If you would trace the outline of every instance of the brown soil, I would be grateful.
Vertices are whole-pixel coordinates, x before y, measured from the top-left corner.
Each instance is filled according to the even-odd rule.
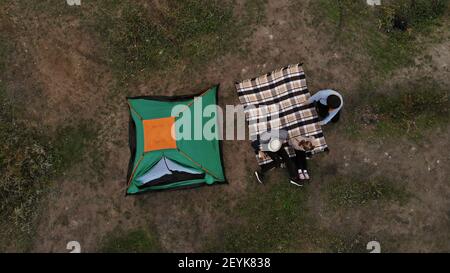
[[[248,141],[224,141],[224,164],[229,184],[215,187],[205,187],[193,190],[162,192],[134,197],[125,197],[125,180],[129,154],[127,146],[128,111],[123,96],[128,95],[156,94],[173,95],[203,89],[215,83],[221,83],[220,104],[239,104],[233,84],[237,80],[253,77],[291,63],[304,62],[311,91],[329,87],[342,91],[344,97],[352,98],[364,76],[364,57],[357,58],[357,64],[342,49],[333,50],[333,37],[313,26],[312,19],[301,7],[308,5],[306,0],[295,14],[290,10],[291,0],[268,1],[265,22],[257,27],[248,40],[250,50],[244,58],[238,54],[230,54],[212,62],[205,69],[195,72],[187,78],[183,66],[170,71],[170,80],[166,74],[150,76],[128,87],[128,93],[119,98],[111,96],[112,73],[104,62],[96,57],[102,54],[95,37],[86,32],[76,17],[63,17],[53,22],[37,16],[10,23],[21,33],[16,44],[23,55],[30,60],[23,69],[24,85],[33,87],[24,92],[31,97],[30,120],[51,128],[81,119],[101,120],[100,136],[95,141],[105,156],[104,169],[101,176],[93,175],[88,163],[81,163],[54,181],[54,190],[49,197],[39,225],[33,251],[40,252],[66,252],[67,241],[77,240],[81,243],[83,251],[96,251],[102,236],[120,226],[123,230],[148,226],[155,228],[165,252],[201,251],[205,243],[219,228],[224,215],[215,211],[217,196],[221,196],[221,205],[232,207],[248,189],[249,171],[257,167]],[[449,161],[447,147],[449,143],[449,131],[433,132],[426,146],[414,146],[406,140],[400,144],[391,142],[368,145],[364,142],[354,142],[330,128],[326,132],[328,144],[332,149],[331,154],[318,157],[317,164],[338,169],[337,173],[348,173],[357,168],[370,167],[375,174],[386,174],[401,179],[417,197],[405,206],[375,207],[334,211],[328,210],[320,192],[322,181],[316,181],[311,186],[312,197],[309,205],[322,226],[336,232],[364,230],[369,233],[413,237],[398,245],[400,251],[428,251],[448,249],[450,208]],[[434,69],[437,79],[448,80],[448,71],[450,63],[449,42],[431,46],[429,53],[433,57],[430,65],[398,72],[399,78]],[[371,163],[365,163],[363,158],[369,158]]]

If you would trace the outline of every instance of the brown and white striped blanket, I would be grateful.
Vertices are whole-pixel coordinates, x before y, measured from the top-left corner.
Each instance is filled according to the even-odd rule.
[[[317,153],[325,150],[327,146],[318,117],[315,107],[307,102],[310,96],[307,86],[305,74],[301,64],[294,64],[261,76],[236,83],[236,87],[240,102],[244,107],[249,128],[250,140],[258,140],[261,133],[275,129],[283,129],[288,131],[289,139],[299,136],[313,137],[315,148],[312,153]],[[262,159],[257,156],[258,163],[261,165],[272,162],[270,159]],[[291,157],[296,155],[292,147],[286,148]]]

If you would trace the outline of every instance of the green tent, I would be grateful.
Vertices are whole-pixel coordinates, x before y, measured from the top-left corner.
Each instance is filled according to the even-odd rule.
[[[130,111],[129,142],[131,154],[128,171],[127,181],[128,185],[127,194],[136,194],[141,192],[194,187],[202,185],[209,185],[219,182],[226,182],[222,165],[217,111],[205,115],[213,109],[217,110],[217,99],[218,85],[200,94],[186,96],[166,97],[145,96],[127,98]],[[205,127],[209,128],[209,137],[205,138],[202,131]]]

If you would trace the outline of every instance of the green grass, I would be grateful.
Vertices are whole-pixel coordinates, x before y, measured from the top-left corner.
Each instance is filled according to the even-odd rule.
[[[11,247],[17,251],[26,251],[31,245],[37,219],[41,211],[40,206],[42,199],[51,188],[53,178],[58,177],[75,164],[81,161],[83,156],[86,151],[87,143],[94,135],[88,124],[74,125],[57,129],[57,134],[53,135],[50,130],[32,128],[20,120],[21,112],[16,110],[20,103],[9,100],[6,88],[6,84],[0,81],[0,171],[1,175],[0,180],[0,227],[2,231],[0,238],[0,252],[4,248]],[[0,62],[7,59],[0,58]]]
[[[17,249],[24,249],[28,247],[29,240],[34,230],[34,222],[38,214],[37,205],[45,190],[46,180],[54,174],[55,159],[51,152],[51,145],[34,131],[23,126],[15,122],[13,114],[13,107],[6,97],[6,88],[0,83],[0,173],[2,173],[0,180],[0,226],[2,230],[2,235],[0,238],[0,244],[4,247],[11,244],[15,244]]]
[[[413,84],[408,88],[397,86],[399,91],[389,96],[381,96],[375,99],[373,108],[375,113],[381,116],[380,121],[382,123],[395,124],[398,129],[404,132],[410,130],[410,124],[413,123],[415,128],[420,129],[426,127],[433,127],[438,124],[448,122],[450,113],[449,95],[449,91],[433,82],[427,82],[425,81]]]
[[[97,136],[97,132],[93,125],[95,122],[85,121],[79,121],[78,124],[65,126],[57,129],[52,145],[54,148],[54,155],[57,160],[56,166],[57,170],[64,171],[82,160],[84,155],[87,151],[88,146],[94,142],[95,142]]]
[[[173,66],[180,65],[189,67],[204,64],[208,61],[225,53],[238,43],[239,29],[237,20],[234,16],[231,4],[227,1],[207,0],[196,1],[192,0],[174,0],[160,6],[149,8],[132,1],[103,1],[96,16],[95,31],[99,33],[108,48],[112,67],[124,77],[129,77],[142,73],[169,69]]]
[[[2,230],[0,238],[0,252],[9,246],[18,251],[27,249],[34,229],[34,222],[37,216],[36,206],[44,191],[44,180],[52,175],[52,167],[55,159],[49,153],[49,142],[36,137],[36,133],[16,122],[14,114],[14,104],[8,99],[4,74],[9,63],[12,50],[12,46],[5,37],[0,36],[0,171],[1,175],[0,180],[0,229]]]
[[[267,0],[245,0],[238,12],[235,0],[179,0],[142,2],[129,0],[109,0],[92,2],[84,1],[80,7],[67,5],[65,1],[53,0],[44,0],[33,4],[25,2],[16,3],[7,0],[8,5],[16,6],[21,12],[33,17],[37,14],[46,15],[58,19],[57,24],[64,24],[63,20],[69,16],[79,18],[81,27],[96,35],[101,43],[100,48],[105,49],[106,54],[98,57],[103,62],[107,63],[116,74],[119,83],[125,83],[129,79],[140,75],[144,77],[150,73],[157,73],[166,72],[174,68],[180,68],[184,71],[189,72],[195,71],[212,61],[230,52],[241,53],[245,46],[243,42],[246,37],[252,33],[252,26],[265,22],[265,8]]]
[[[322,21],[323,16],[328,19],[327,30],[331,29],[335,34],[335,42],[347,50],[351,49],[368,56],[373,65],[374,69],[382,74],[386,74],[398,68],[414,64],[414,57],[418,55],[428,40],[432,39],[431,35],[435,27],[439,26],[443,17],[447,15],[448,0],[415,0],[384,1],[381,7],[374,8],[367,5],[363,1],[343,0],[320,0],[312,2],[310,8],[316,19]],[[408,22],[405,32],[393,26],[396,18],[402,18]],[[415,5],[410,4],[415,1]]]
[[[390,1],[386,4],[381,6],[381,7],[378,11],[378,16],[380,23],[380,28],[387,33],[393,33],[401,31],[396,26],[395,22],[397,18],[405,22],[405,26],[409,32],[413,32],[420,33],[429,30],[430,27],[439,24],[439,20],[447,11],[449,0],[397,0],[395,1]]]
[[[43,197],[52,187],[52,180],[61,176],[66,171],[81,161],[87,146],[86,141],[83,137],[83,129],[75,127],[62,129],[63,135],[51,136],[45,135],[20,123],[16,123],[12,120],[7,120],[7,114],[1,112],[0,125],[1,129],[0,136],[0,171],[3,175],[0,179],[0,225],[3,231],[0,237],[0,242],[5,245],[11,244],[16,246],[16,250],[27,249],[31,243],[35,228],[36,221],[41,211],[39,206]]]
[[[92,123],[82,123],[59,128],[54,136],[50,130],[41,129],[30,127],[20,119],[25,113],[20,111],[20,102],[9,100],[6,84],[1,73],[0,82],[0,171],[2,175],[0,179],[0,225],[3,231],[0,240],[0,245],[16,244],[18,249],[26,249],[29,245],[34,229],[35,221],[40,212],[39,205],[42,197],[51,187],[50,182],[55,176],[59,175],[81,160],[86,150],[87,142],[95,137],[95,132],[92,128]],[[0,72],[5,72],[9,62],[9,56],[13,53],[12,48],[5,40],[0,38]]]
[[[340,177],[339,177],[339,176],[325,185],[322,190],[327,199],[329,206],[335,209],[341,208],[358,207],[367,205],[373,202],[396,201],[404,204],[409,199],[410,195],[404,188],[392,181],[383,177],[373,178]]]
[[[329,246],[328,251],[332,253],[367,253],[366,246],[370,240],[365,239],[363,234],[351,234],[349,235],[339,235],[329,236],[328,241]]]
[[[107,235],[103,239],[99,251],[105,253],[138,253],[159,252],[162,250],[157,236],[154,234],[142,229],[137,229],[135,230],[127,231],[127,232],[120,230],[116,230]]]
[[[433,32],[433,28],[439,25],[440,18],[444,16],[448,6],[448,0],[403,0],[399,1],[392,1],[382,6],[377,13],[377,17],[379,24],[379,31],[383,34],[374,36],[372,41],[368,46],[369,53],[373,59],[383,71],[390,71],[396,68],[413,64],[413,60],[420,52],[423,42],[416,39],[420,36],[428,36]],[[395,19],[407,22],[407,29],[403,31],[395,27]]]
[[[23,24],[33,21],[35,16],[41,16],[41,21],[44,17],[52,20],[52,24],[60,26],[63,21],[69,16],[74,16],[81,17],[89,4],[89,2],[96,2],[94,1],[82,1],[82,6],[69,6],[66,2],[66,0],[50,0],[28,1],[4,0],[0,0],[0,4],[5,6],[4,11],[9,10],[8,14],[4,14],[6,19],[8,17],[18,19],[19,17]],[[42,35],[46,35],[45,33],[41,33]]]
[[[7,38],[2,35],[0,35],[0,73],[4,73],[6,69],[7,65],[7,60],[11,51],[11,47],[10,43],[7,42]],[[1,81],[1,77],[0,79]]]
[[[246,12],[244,20],[244,24],[248,25],[249,26],[255,24],[261,24],[266,22],[266,10],[267,0],[246,0],[244,4],[244,8]]]
[[[267,183],[263,186],[256,185],[256,182],[249,178],[251,186],[251,192],[240,200],[238,205],[226,214],[232,216],[233,223],[225,224],[217,239],[207,247],[207,251],[220,252],[265,252],[269,251],[280,252],[286,252],[292,249],[298,240],[292,240],[292,236],[300,231],[304,231],[302,235],[299,239],[307,239],[310,234],[308,227],[312,225],[306,204],[308,196],[307,190],[297,188],[289,184],[287,178],[276,172],[267,177]]]
[[[418,80],[400,84],[394,86],[392,90],[383,90],[383,93],[376,90],[376,87],[372,86],[367,87],[361,97],[353,101],[354,108],[347,111],[348,119],[346,123],[346,132],[351,136],[359,138],[376,137],[374,138],[396,137],[405,136],[413,140],[420,140],[429,130],[447,126],[450,121],[450,111],[449,90],[444,86],[429,78],[423,78]]]
[[[262,186],[256,184],[252,177],[248,178],[249,188],[248,193],[239,200],[236,206],[231,208],[227,206],[218,209],[228,216],[218,233],[211,239],[207,243],[204,250],[212,252],[289,252],[298,251],[343,252],[367,252],[366,243],[377,238],[362,231],[347,231],[343,232],[341,227],[334,227],[330,228],[322,226],[316,215],[310,209],[309,198],[311,197],[310,186],[298,188],[289,184],[286,177],[282,173],[286,170],[277,170],[266,178],[266,183]],[[398,202],[404,205],[411,196],[405,189],[391,181],[379,178],[367,180],[359,180],[354,177],[338,175],[332,170],[325,173],[319,173],[318,166],[313,164],[312,169],[316,174],[313,183],[320,180],[323,185],[320,192],[326,207],[330,207],[332,212],[352,208],[361,208],[373,202]],[[327,168],[320,167],[321,170],[327,171]]]
[[[399,238],[391,238],[391,236],[382,236],[382,237],[371,235],[365,234],[364,232],[354,233],[345,232],[345,231],[339,234],[330,234],[327,239],[328,240],[327,247],[327,252],[334,253],[368,253],[372,250],[367,250],[367,243],[371,241],[375,241],[380,242],[381,248],[381,252],[389,252],[392,248],[391,243]]]

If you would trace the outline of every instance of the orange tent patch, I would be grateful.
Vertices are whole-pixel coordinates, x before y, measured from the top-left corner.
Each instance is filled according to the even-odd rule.
[[[166,117],[168,118],[163,118],[148,120],[143,120],[144,142],[144,152],[148,152],[157,150],[168,149],[173,149],[177,148],[176,143],[176,139],[174,138],[174,134],[172,134],[172,130],[174,130],[175,117]]]

